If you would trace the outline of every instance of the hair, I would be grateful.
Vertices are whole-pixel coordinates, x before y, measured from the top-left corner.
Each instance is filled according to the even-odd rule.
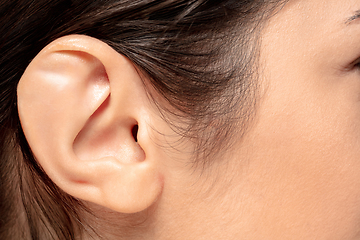
[[[79,213],[86,210],[82,202],[66,194],[51,181],[37,162],[23,134],[17,111],[17,85],[25,69],[38,52],[55,39],[70,34],[84,34],[101,40],[132,61],[142,73],[145,79],[171,106],[173,117],[187,126],[180,128],[178,122],[171,122],[174,129],[186,139],[198,144],[194,151],[198,157],[193,161],[198,162],[215,153],[229,146],[234,133],[240,136],[244,134],[255,112],[256,98],[256,80],[259,32],[271,6],[278,5],[282,1],[252,0],[100,0],[95,1],[71,0],[2,0],[0,8],[0,184],[0,239],[75,239],[77,232],[81,231],[83,223]],[[164,110],[164,117],[171,110],[158,104],[159,109]]]

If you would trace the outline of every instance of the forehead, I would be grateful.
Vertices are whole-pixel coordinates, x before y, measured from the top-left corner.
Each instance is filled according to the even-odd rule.
[[[307,65],[309,60],[313,61],[313,66],[317,65],[330,63],[334,66],[344,65],[348,61],[353,58],[360,52],[360,19],[359,15],[360,5],[360,0],[291,0],[271,18],[264,29],[263,40],[263,47],[266,57],[265,61],[269,63],[270,57],[273,64],[272,69],[281,69],[295,67],[301,72]],[[291,66],[291,64],[298,64],[295,66]],[[284,54],[275,54],[280,52]]]
[[[359,16],[360,4],[360,0],[289,0],[285,5],[279,12],[287,15],[288,20],[301,20],[302,23],[309,23],[310,20],[313,25],[317,25],[326,23],[330,24],[334,26],[341,24],[353,22]]]

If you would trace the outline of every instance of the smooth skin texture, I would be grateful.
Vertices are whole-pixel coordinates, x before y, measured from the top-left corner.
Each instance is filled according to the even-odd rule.
[[[139,145],[144,152],[139,155],[140,161],[130,162],[118,156],[122,168],[134,169],[131,177],[137,176],[138,164],[152,167],[142,168],[141,175],[144,184],[155,185],[154,189],[142,187],[122,174],[114,175],[123,177],[124,189],[136,188],[136,193],[130,197],[141,199],[142,194],[149,197],[134,207],[130,198],[125,204],[113,200],[113,211],[106,209],[107,199],[102,198],[93,205],[91,191],[78,193],[77,197],[87,200],[91,210],[109,221],[94,220],[94,229],[105,239],[118,239],[121,235],[129,239],[282,239],[326,239],[351,240],[360,239],[360,72],[355,62],[360,56],[360,20],[353,17],[360,8],[360,0],[292,0],[276,13],[265,26],[262,33],[260,52],[259,95],[256,117],[244,139],[235,139],[234,147],[221,154],[221,158],[211,159],[212,163],[205,169],[192,167],[190,163],[191,142],[181,141],[159,116],[158,111],[145,96],[135,101],[137,105],[128,108],[130,116],[120,114],[122,120],[131,117],[132,121],[140,124]],[[91,51],[92,46],[107,47],[96,41],[87,44],[88,38],[79,42],[80,50],[100,60],[98,64],[108,71],[110,84],[116,84],[118,73],[109,56],[99,51]],[[131,91],[144,94],[140,78],[130,71],[133,78],[123,83]],[[78,157],[87,155],[86,138],[82,137],[75,142]],[[122,132],[126,132],[128,137],[127,146],[131,146],[131,124],[119,126]],[[52,164],[45,160],[48,171],[57,175],[56,164]],[[96,138],[89,146],[102,146],[104,137]],[[115,186],[112,190],[121,198],[121,191]],[[146,122],[138,111],[139,107],[146,115]],[[115,99],[121,99],[125,96],[114,92]],[[80,136],[93,136],[87,134],[84,127]],[[130,102],[132,94],[128,94],[124,102]],[[68,188],[74,184],[67,178]],[[152,173],[160,177],[146,177]],[[117,55],[111,51],[110,57]],[[97,129],[102,129],[100,121]],[[101,157],[101,151],[95,152]],[[82,163],[77,161],[76,166]]]
[[[198,234],[184,237],[191,239],[360,239],[360,71],[354,63],[360,56],[360,20],[347,21],[360,9],[360,2],[356,0],[304,0],[291,1],[272,18],[264,29],[262,39],[260,69],[260,84],[262,92],[254,126],[232,154],[220,160],[216,160],[208,175],[203,175],[204,182],[198,181],[194,187],[197,198],[189,192],[182,195],[187,197],[192,196],[192,200],[182,209],[171,216],[188,216],[189,222],[185,224],[187,231],[183,232],[177,224],[172,230],[176,232]],[[204,192],[207,187],[212,188],[207,198],[197,192]],[[181,195],[171,192],[177,198],[181,199]],[[175,218],[170,216],[169,222]]]

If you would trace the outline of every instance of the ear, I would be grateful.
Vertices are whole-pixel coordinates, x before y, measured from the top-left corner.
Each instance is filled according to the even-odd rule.
[[[63,190],[74,197],[93,202],[122,213],[132,213],[144,210],[153,204],[161,193],[163,183],[157,157],[153,154],[148,124],[150,113],[149,101],[138,71],[130,61],[103,42],[87,36],[72,35],[58,39],[51,43],[38,54],[28,66],[18,85],[18,111],[24,134],[35,157],[49,177]]]

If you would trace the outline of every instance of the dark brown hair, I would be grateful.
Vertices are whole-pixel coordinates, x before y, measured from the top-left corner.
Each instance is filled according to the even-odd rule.
[[[18,82],[27,66],[40,50],[54,40],[62,36],[72,34],[85,34],[103,41],[128,58],[143,72],[144,78],[171,105],[173,117],[186,124],[186,128],[178,128],[176,122],[171,122],[180,135],[197,143],[196,155],[209,156],[228,145],[233,134],[242,135],[254,112],[256,96],[256,63],[258,40],[257,36],[262,22],[269,11],[270,1],[262,0],[95,0],[88,1],[80,0],[2,0],[0,7],[0,166],[0,239],[75,239],[75,233],[82,228],[79,210],[86,210],[81,202],[62,192],[47,176],[35,160],[23,134],[18,116],[16,102],[16,90]],[[170,109],[163,109],[166,115]]]

